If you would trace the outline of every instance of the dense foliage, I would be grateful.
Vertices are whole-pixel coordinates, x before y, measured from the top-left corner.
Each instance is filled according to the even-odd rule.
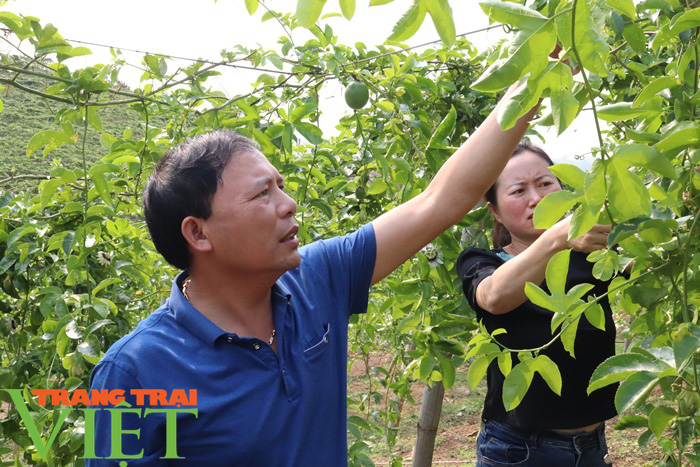
[[[697,212],[700,127],[697,118],[700,9],[671,0],[648,0],[636,6],[631,0],[487,1],[482,7],[492,20],[512,27],[512,37],[488,55],[481,55],[464,39],[442,37],[450,45],[418,50],[352,48],[339,43],[328,25],[317,23],[324,1],[298,3],[321,5],[313,18],[266,10],[264,19],[277,20],[285,29],[277,50],[236,48],[223,51],[220,62],[198,61],[176,70],[168,56],[144,55],[141,85],[129,91],[118,80],[125,60],[116,49],[112,63],[74,69],[69,58],[91,52],[68,44],[50,24],[0,11],[0,21],[21,41],[15,54],[0,57],[0,84],[10,92],[37,95],[56,109],[52,119],[29,139],[25,153],[33,160],[61,148],[78,156],[78,166],[56,162],[36,193],[5,192],[0,199],[0,326],[2,330],[0,388],[32,388],[86,388],[90,371],[107,348],[166,298],[174,271],[154,251],[141,216],[141,190],[156,160],[186,138],[217,128],[230,128],[256,139],[264,153],[286,178],[286,185],[299,205],[300,239],[305,242],[351,231],[420,192],[445,160],[493,108],[496,93],[518,79],[524,82],[499,117],[507,128],[541,96],[548,97],[539,125],[555,125],[560,134],[587,105],[595,117],[611,123],[610,130],[601,131],[597,159],[588,173],[564,163],[552,169],[571,188],[545,198],[536,212],[536,224],[546,227],[575,207],[571,235],[580,235],[598,221],[614,224],[609,248],[591,255],[598,277],[612,277],[634,261],[630,280],[616,276],[608,293],[630,319],[622,335],[630,340],[629,350],[600,366],[588,390],[622,380],[615,402],[623,414],[620,427],[648,427],[639,444],[658,443],[670,465],[700,460],[697,354],[700,347]],[[394,443],[401,405],[412,379],[454,385],[455,367],[470,361],[469,382],[476,385],[494,358],[507,376],[503,398],[509,408],[518,405],[533,378],[543,377],[556,393],[561,383],[557,367],[533,349],[506,349],[480,327],[464,303],[453,263],[464,244],[487,245],[488,213],[478,208],[375,288],[367,315],[352,318],[350,353],[368,363],[370,353],[380,347],[393,353],[388,367],[366,365],[371,381],[364,398],[348,402],[366,416],[349,419],[351,463],[370,464],[367,452],[373,442]],[[580,319],[600,324],[600,307],[581,300],[585,287],[566,292],[561,281],[568,259],[565,252],[552,259],[546,275],[550,296],[533,284],[526,291],[533,301],[554,311],[553,336],[571,350]],[[336,81],[364,83],[369,90],[369,104],[340,118],[335,136],[323,134],[318,95],[323,86]],[[66,465],[82,454],[83,420],[78,410],[69,416],[45,464]],[[269,70],[260,72],[251,92],[228,99],[211,84],[223,67],[244,64]],[[13,409],[0,422],[5,454],[17,446],[16,458],[39,463],[39,455]],[[396,41],[410,37],[428,12],[434,19],[452,15],[445,0],[417,0],[395,28]],[[117,105],[137,123],[117,131],[104,123],[106,112]],[[32,402],[33,416],[48,440],[56,418],[53,412]],[[293,30],[304,25],[316,36],[303,44],[293,42]],[[90,162],[87,142],[99,137],[99,159]],[[351,18],[355,2],[341,1],[344,15]],[[651,403],[647,396],[659,387],[664,401]],[[557,42],[564,48],[557,59],[547,57]],[[573,75],[567,61],[582,72]],[[259,3],[245,1],[251,12]]]

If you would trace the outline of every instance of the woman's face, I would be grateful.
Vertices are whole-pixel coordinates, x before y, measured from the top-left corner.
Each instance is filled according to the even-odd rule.
[[[535,208],[542,198],[552,192],[562,189],[557,179],[550,170],[547,161],[530,151],[526,151],[510,159],[497,181],[496,190],[496,197],[497,207],[491,206],[492,212],[497,220],[507,228],[513,238],[528,243],[534,242],[545,230],[534,229],[533,220],[533,215]]]

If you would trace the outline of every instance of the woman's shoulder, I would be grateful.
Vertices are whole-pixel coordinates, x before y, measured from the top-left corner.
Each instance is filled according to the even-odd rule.
[[[457,261],[457,269],[460,271],[466,268],[479,264],[499,266],[505,262],[504,258],[500,255],[504,253],[501,248],[490,250],[474,247],[466,247],[460,254]]]
[[[479,258],[502,259],[502,255],[506,252],[501,248],[497,248],[490,250],[488,250],[476,247],[467,247],[460,253],[458,261],[464,259]]]

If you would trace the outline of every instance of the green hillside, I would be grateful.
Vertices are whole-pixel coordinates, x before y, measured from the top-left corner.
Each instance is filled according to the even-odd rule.
[[[55,120],[55,115],[65,105],[9,87],[0,93],[4,109],[0,113],[0,190],[16,192],[36,189],[40,180],[27,178],[7,179],[11,177],[28,175],[41,176],[50,174],[53,160],[65,167],[74,169],[82,164],[80,145],[70,145],[59,147],[44,157],[41,149],[28,157],[26,153],[27,145],[32,136],[41,130],[54,129],[61,130]],[[127,128],[131,128],[136,136],[142,131],[141,120],[137,114],[123,106],[99,108],[104,130],[112,135],[120,135]],[[105,154],[100,144],[100,134],[95,129],[89,128],[86,149],[88,161],[96,161]],[[22,84],[37,89],[43,89],[48,86],[43,79],[26,76],[17,80]],[[0,72],[0,76],[8,77],[6,73]]]

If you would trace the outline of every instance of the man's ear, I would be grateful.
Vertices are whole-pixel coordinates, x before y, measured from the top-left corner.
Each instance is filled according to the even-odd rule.
[[[497,208],[496,208],[489,202],[487,202],[487,204],[492,215],[497,222],[502,223],[499,215],[498,212]]]
[[[204,221],[203,219],[191,216],[187,216],[181,223],[181,232],[188,244],[190,248],[196,251],[203,252],[211,251],[213,247],[210,241],[204,231],[203,226]]]

